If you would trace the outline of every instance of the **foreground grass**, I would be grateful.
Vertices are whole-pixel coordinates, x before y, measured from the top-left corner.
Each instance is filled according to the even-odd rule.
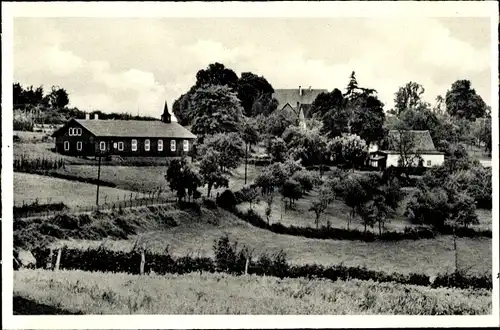
[[[203,208],[201,216],[195,213],[176,209],[162,209],[161,217],[156,216],[160,210],[153,208],[144,208],[122,216],[126,223],[131,223],[133,218],[148,219],[146,228],[136,230],[137,234],[128,235],[128,239],[113,240],[105,238],[90,240],[58,240],[53,246],[66,245],[70,247],[84,249],[103,245],[107,249],[121,251],[130,251],[135,244],[145,245],[148,250],[161,254],[168,245],[170,253],[176,256],[184,256],[190,253],[213,257],[213,244],[215,240],[226,234],[233,240],[254,250],[254,255],[278,253],[282,249],[287,255],[287,260],[294,264],[307,264],[316,263],[326,265],[336,265],[342,263],[346,266],[364,266],[377,271],[408,273],[423,273],[430,276],[454,271],[454,259],[453,242],[451,236],[441,236],[434,239],[408,240],[393,242],[376,241],[370,242],[339,240],[322,240],[276,234],[250,225],[224,210],[210,210]],[[460,269],[467,269],[470,274],[491,274],[491,238],[460,238],[457,242]],[[106,218],[92,220],[102,222],[99,226],[103,228],[110,227],[105,223],[112,220],[112,215]],[[166,226],[159,222],[169,216],[177,226]]]
[[[81,312],[85,314],[323,314],[327,315],[352,314],[388,314],[415,315],[486,314],[491,313],[491,295],[486,291],[478,291],[443,289],[434,289],[388,283],[382,284],[369,281],[337,281],[294,279],[281,279],[270,277],[246,276],[236,277],[223,274],[198,274],[155,276],[141,276],[107,273],[93,273],[78,271],[66,271],[54,272],[42,270],[22,270],[14,273],[14,296],[21,297],[37,303],[65,309],[70,312]]]
[[[96,199],[96,185],[61,179],[40,175],[14,172],[14,201],[17,206],[23,202],[27,203],[31,203],[38,199],[40,203],[56,203],[61,202],[71,208],[94,206]],[[118,199],[122,200],[130,195],[131,191],[107,187],[100,187],[99,195],[100,203],[102,204],[106,201],[115,203]]]

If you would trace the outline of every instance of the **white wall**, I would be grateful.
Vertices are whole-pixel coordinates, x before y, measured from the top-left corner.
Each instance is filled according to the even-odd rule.
[[[420,155],[422,158],[424,163],[424,167],[429,167],[442,165],[444,162],[444,155],[442,154],[422,154]],[[399,154],[388,154],[387,157],[387,167],[393,166],[397,167],[398,166]],[[412,165],[417,166],[418,164],[418,160],[415,160],[414,164]],[[430,160],[430,166],[428,163]]]

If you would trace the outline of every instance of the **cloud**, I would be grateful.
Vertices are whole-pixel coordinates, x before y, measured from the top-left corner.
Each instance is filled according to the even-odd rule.
[[[489,20],[468,21],[465,27],[460,24],[445,24],[436,19],[399,20],[354,18],[350,19],[223,19],[112,19],[80,18],[76,19],[15,19],[14,78],[27,85],[59,85],[69,90],[71,105],[83,108],[98,108],[104,111],[128,111],[160,116],[165,99],[170,104],[194,84],[197,71],[216,61],[223,63],[237,73],[249,71],[267,78],[275,88],[295,88],[299,86],[332,89],[345,87],[351,71],[355,71],[360,85],[377,89],[387,109],[391,107],[398,87],[415,80],[426,88],[425,99],[432,103],[438,94],[444,94],[456,79],[470,79],[474,87],[488,102],[491,92],[489,75],[490,61],[489,46],[483,37],[472,43],[470,33],[463,39],[461,29],[471,30],[472,23],[486,27],[479,32],[489,28]]]

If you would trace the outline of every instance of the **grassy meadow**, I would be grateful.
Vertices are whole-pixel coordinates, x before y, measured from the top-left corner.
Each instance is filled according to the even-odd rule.
[[[300,314],[347,315],[359,314],[434,315],[466,314],[491,314],[492,301],[490,292],[448,289],[434,289],[390,283],[382,284],[369,281],[338,281],[294,279],[281,279],[272,277],[246,276],[236,277],[224,274],[198,274],[156,276],[152,275],[140,276],[115,273],[96,273],[77,271],[64,271],[54,272],[42,270],[23,270],[14,272],[14,296],[23,298],[36,303],[51,306],[75,313],[92,314]]]
[[[277,253],[282,249],[287,255],[287,259],[293,264],[307,264],[316,263],[326,265],[334,265],[342,263],[346,266],[363,266],[378,271],[408,273],[424,273],[430,276],[453,271],[454,267],[453,241],[451,236],[441,236],[434,239],[408,240],[393,242],[376,241],[372,242],[341,240],[323,240],[276,234],[250,225],[228,212],[221,209],[215,210],[202,209],[201,216],[193,212],[167,207],[162,214],[162,218],[170,217],[179,225],[165,227],[150,225],[125,239],[77,240],[59,240],[53,243],[54,247],[64,245],[83,249],[101,246],[109,250],[130,251],[136,243],[160,254],[168,247],[171,255],[184,256],[189,253],[204,256],[213,257],[213,244],[215,240],[226,234],[240,245],[247,245],[256,255]],[[471,274],[491,274],[491,256],[492,240],[487,238],[459,238],[457,244],[460,268],[465,269]],[[135,210],[134,216],[139,219],[156,219],[157,210],[146,208]]]
[[[96,185],[61,179],[40,175],[15,172],[14,175],[14,199],[15,205],[19,205],[23,203],[32,203],[38,198],[40,204],[47,203],[56,203],[61,202],[70,208],[85,207],[95,205],[96,197]],[[107,197],[107,202],[114,202],[118,199],[123,200],[125,196],[129,196],[131,191],[121,189],[106,187],[100,187],[99,194],[99,199],[102,205]]]

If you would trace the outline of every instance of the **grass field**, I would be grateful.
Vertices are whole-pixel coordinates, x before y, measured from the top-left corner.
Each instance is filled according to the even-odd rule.
[[[57,273],[41,270],[22,270],[14,273],[14,296],[21,297],[37,303],[64,309],[71,312],[80,312],[84,314],[316,314],[332,315],[353,314],[431,314],[435,315],[458,314],[490,314],[492,302],[489,292],[443,289],[434,289],[388,283],[380,283],[356,281],[337,281],[294,279],[281,279],[270,277],[246,276],[235,277],[223,274],[199,274],[156,276],[138,276],[108,273],[93,273],[78,271],[61,271]]]
[[[114,183],[118,188],[135,191],[149,191],[156,190],[160,187],[165,190],[169,191],[168,184],[165,178],[166,170],[166,166],[149,166],[145,167],[137,166],[101,166],[101,180]],[[90,165],[68,165],[56,171],[60,173],[73,175],[85,178],[97,178],[97,167]],[[230,176],[230,189],[235,190],[241,189],[244,184],[244,166],[240,166],[232,172]],[[249,183],[257,174],[259,169],[253,165],[249,165],[247,175]],[[215,196],[217,191],[222,192],[225,188],[213,189],[213,195]],[[205,197],[206,195],[206,187],[199,189]]]
[[[451,272],[455,268],[452,236],[442,236],[434,239],[408,240],[393,242],[368,242],[341,240],[321,240],[277,234],[249,225],[228,212],[220,209],[215,211],[204,209],[202,216],[189,212],[173,209],[166,213],[174,219],[178,226],[162,230],[150,230],[131,236],[126,240],[115,240],[107,239],[95,241],[87,240],[71,240],[59,241],[54,245],[65,245],[84,249],[104,245],[106,249],[128,251],[137,243],[143,245],[149,250],[162,253],[168,245],[170,253],[177,256],[184,256],[189,253],[213,257],[213,244],[215,240],[226,234],[234,241],[252,248],[256,256],[266,253],[275,253],[283,250],[287,255],[288,260],[294,264],[318,263],[326,265],[333,265],[343,263],[347,266],[365,266],[370,269],[388,272],[411,273],[423,273],[433,276],[439,273]],[[466,269],[473,274],[491,273],[491,239],[483,238],[460,238],[457,243],[460,267]],[[142,219],[153,218],[146,210],[136,215]]]
[[[61,202],[71,208],[93,206],[96,201],[96,185],[38,175],[23,173],[14,173],[14,201],[16,206],[23,202],[28,203],[32,203],[38,198],[40,203],[56,203]],[[131,192],[126,190],[106,187],[100,187],[99,195],[100,203],[102,205],[107,197],[107,202],[112,202],[124,199],[124,195],[129,196]]]

